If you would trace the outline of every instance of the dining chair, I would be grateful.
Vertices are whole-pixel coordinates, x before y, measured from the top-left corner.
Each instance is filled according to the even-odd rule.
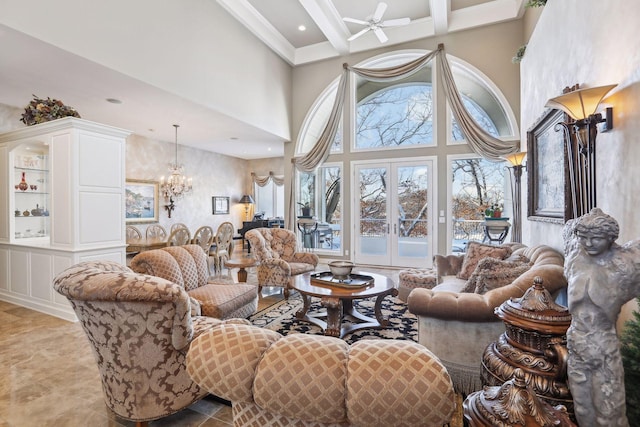
[[[209,270],[211,269],[211,258],[210,254],[211,250],[214,240],[214,232],[212,227],[208,226],[201,226],[195,232],[191,243],[197,245],[202,248],[204,252],[207,256],[207,259]]]
[[[135,239],[140,239],[142,238],[142,234],[140,230],[136,227],[132,225],[128,225],[127,227],[126,225],[126,239],[127,241]]]
[[[197,229],[193,236],[192,243],[197,245],[201,247],[206,254],[209,254],[212,245],[214,240],[214,232],[212,227],[208,226],[202,226]]]
[[[217,273],[221,273],[225,260],[230,258],[230,247],[233,242],[234,225],[230,222],[223,222],[218,228],[214,238],[215,248],[211,250],[210,254],[214,259],[214,271]]]
[[[178,227],[171,232],[167,241],[168,246],[183,246],[191,243],[191,235],[188,229],[183,227]]]
[[[142,234],[140,230],[136,227],[132,225],[128,225],[127,227],[126,225],[126,239],[127,243],[133,240],[139,240],[142,238]],[[126,253],[127,256],[131,256],[135,255],[140,252],[138,251],[140,250],[129,250],[129,246],[127,246]]]
[[[148,226],[146,230],[146,237],[147,239],[154,238],[159,238],[164,239],[167,237],[167,233],[166,229],[162,226],[158,224],[153,224],[149,226]]]
[[[172,232],[179,228],[189,228],[183,223],[173,223],[170,228],[170,232]]]

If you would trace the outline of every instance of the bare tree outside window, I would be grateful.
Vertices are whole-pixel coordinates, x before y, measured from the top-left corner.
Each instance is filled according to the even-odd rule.
[[[417,85],[396,86],[379,91],[359,104],[357,110],[356,148],[365,148],[388,147],[411,145],[433,145],[432,123],[433,115],[432,85],[425,83]]]
[[[487,208],[494,207],[504,209],[505,170],[503,162],[494,162],[479,158],[453,160],[451,165],[452,171],[452,208],[454,249],[470,240],[482,240],[484,231],[481,227]]]

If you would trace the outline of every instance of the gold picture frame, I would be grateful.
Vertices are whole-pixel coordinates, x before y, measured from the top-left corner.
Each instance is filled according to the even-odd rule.
[[[154,223],[159,221],[159,185],[157,181],[145,180],[139,180],[127,179],[125,187],[125,222],[128,224]]]

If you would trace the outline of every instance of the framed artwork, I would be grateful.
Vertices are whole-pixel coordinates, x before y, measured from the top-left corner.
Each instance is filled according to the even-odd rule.
[[[565,133],[562,127],[556,125],[561,122],[566,122],[568,118],[561,110],[552,109],[546,111],[538,121],[527,133],[527,144],[528,150],[527,159],[528,181],[528,219],[533,220],[562,223],[571,218],[571,194],[569,184],[569,172],[567,143]]]
[[[137,180],[131,180],[127,179],[125,189],[126,197],[125,208],[126,206],[125,217],[126,223],[132,224],[135,223],[151,223],[159,221],[159,185],[157,181]]]
[[[219,196],[212,196],[212,212],[214,215],[219,214],[229,214],[229,197]]]

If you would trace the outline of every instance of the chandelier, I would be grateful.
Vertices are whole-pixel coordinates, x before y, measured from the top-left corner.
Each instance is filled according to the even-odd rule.
[[[174,124],[175,132],[175,163],[169,163],[169,170],[170,174],[165,183],[165,178],[161,176],[160,190],[166,201],[169,200],[169,204],[165,205],[165,208],[168,212],[168,217],[171,218],[171,213],[175,207],[174,202],[192,191],[192,179],[183,175],[184,166],[178,163],[178,139],[177,135],[179,125]]]

